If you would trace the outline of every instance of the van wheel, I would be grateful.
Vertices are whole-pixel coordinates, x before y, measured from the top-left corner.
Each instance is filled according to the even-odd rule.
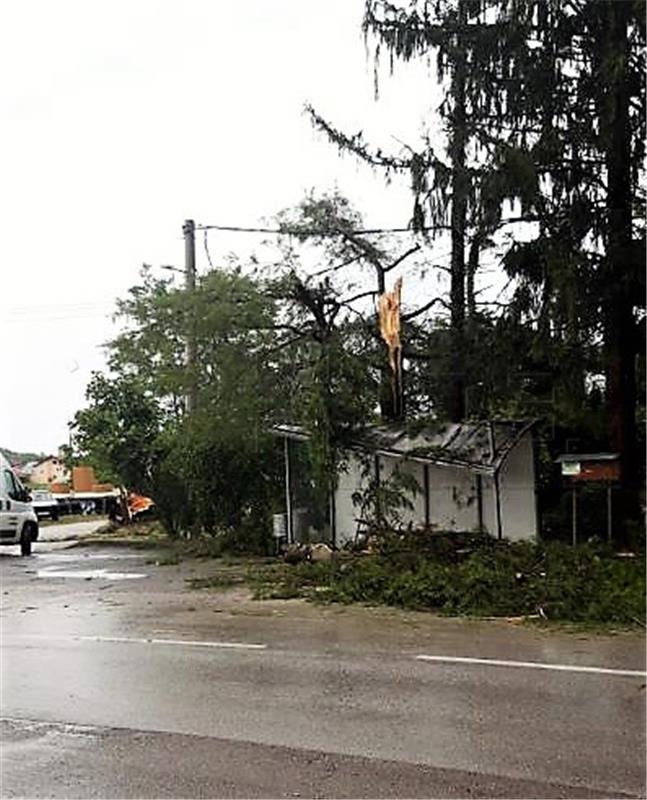
[[[31,555],[32,547],[32,540],[33,536],[32,531],[32,527],[28,522],[23,528],[20,541],[21,555],[26,556]]]

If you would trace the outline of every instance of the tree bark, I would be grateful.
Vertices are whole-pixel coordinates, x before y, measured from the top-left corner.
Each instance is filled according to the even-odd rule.
[[[465,166],[467,138],[466,119],[466,58],[459,32],[455,36],[455,57],[451,89],[454,105],[452,114],[449,151],[452,167],[451,236],[451,280],[450,293],[451,361],[449,415],[451,422],[460,422],[465,417],[465,237],[469,180]],[[467,9],[464,0],[459,2],[459,26],[461,30],[467,23]]]
[[[602,24],[598,27],[600,50],[603,54],[602,71],[606,87],[601,115],[601,131],[604,138],[608,180],[607,203],[607,269],[604,278],[608,295],[605,299],[604,340],[606,355],[606,404],[609,444],[620,455],[622,496],[618,505],[621,518],[617,536],[623,544],[627,539],[627,523],[637,516],[639,475],[636,428],[636,338],[632,273],[632,228],[631,137],[629,115],[628,65],[629,53],[628,31],[630,3],[625,0],[609,0],[604,4]]]
[[[481,242],[481,237],[478,231],[473,235],[470,245],[467,265],[466,286],[466,304],[468,317],[473,321],[476,316],[476,303],[475,282],[476,274],[478,270]]]

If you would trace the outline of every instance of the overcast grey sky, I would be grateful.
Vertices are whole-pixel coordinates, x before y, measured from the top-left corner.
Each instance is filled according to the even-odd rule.
[[[109,317],[115,299],[136,281],[141,263],[182,264],[181,224],[186,217],[204,224],[253,225],[298,202],[309,188],[338,189],[349,196],[371,225],[406,225],[412,208],[405,181],[389,185],[349,157],[342,158],[311,126],[302,109],[307,101],[348,132],[365,130],[368,140],[397,150],[399,141],[415,141],[433,93],[424,65],[398,66],[394,80],[385,72],[379,103],[373,100],[373,67],[361,34],[362,0],[24,0],[4,4],[0,21],[0,67],[5,78],[0,91],[0,124],[2,132],[0,213],[2,217],[0,323],[2,340],[0,446],[51,453],[68,438],[67,423],[82,404],[90,372],[103,366],[101,344],[115,332]],[[212,259],[254,244],[220,233],[209,240]],[[205,257],[198,247],[198,269],[205,269]]]

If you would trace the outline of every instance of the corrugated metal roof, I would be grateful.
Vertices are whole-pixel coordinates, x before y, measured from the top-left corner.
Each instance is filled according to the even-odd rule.
[[[452,423],[437,423],[413,432],[402,427],[386,426],[369,426],[357,434],[352,443],[353,447],[399,458],[404,458],[433,464],[462,467],[478,472],[491,473],[499,469],[508,454],[525,434],[535,425],[535,420],[484,420],[474,422]],[[279,425],[274,428],[275,433],[288,437],[302,440],[309,435],[303,427],[290,425]]]

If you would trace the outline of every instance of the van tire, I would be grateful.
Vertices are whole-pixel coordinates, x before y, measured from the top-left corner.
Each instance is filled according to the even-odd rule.
[[[20,540],[21,556],[27,556],[31,555],[32,547],[32,543],[34,536],[31,523],[26,523],[23,527]]]

